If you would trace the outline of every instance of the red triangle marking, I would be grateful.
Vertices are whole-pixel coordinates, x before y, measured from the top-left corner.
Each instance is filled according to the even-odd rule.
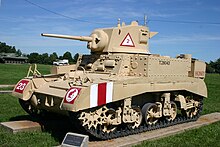
[[[135,47],[134,43],[130,34],[128,33],[121,43],[120,46],[126,46],[131,47]]]

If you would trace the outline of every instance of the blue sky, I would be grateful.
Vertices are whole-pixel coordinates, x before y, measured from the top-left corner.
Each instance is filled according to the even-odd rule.
[[[220,58],[220,0],[99,0],[27,0],[49,10],[47,11],[29,3],[24,0],[1,0],[0,11],[0,41],[16,47],[24,53],[38,52],[41,53],[51,53],[55,51],[60,55],[69,50],[73,55],[76,53],[89,53],[89,51],[86,47],[86,43],[77,41],[61,39],[54,39],[40,36],[41,33],[52,33],[74,35],[84,35],[88,36],[95,28],[110,27],[117,25],[117,19],[119,18],[128,25],[133,20],[138,20],[140,24],[143,24],[143,18],[145,13],[148,17],[148,25],[151,31],[156,31],[160,33],[150,40],[150,49],[151,53],[166,55],[174,57],[178,54],[186,53],[191,54],[196,58],[209,62]],[[60,16],[48,11],[52,11],[61,14]],[[90,23],[79,21],[77,19],[95,23]],[[184,21],[189,22],[190,23],[180,23]],[[165,21],[176,21],[174,22],[167,22]]]

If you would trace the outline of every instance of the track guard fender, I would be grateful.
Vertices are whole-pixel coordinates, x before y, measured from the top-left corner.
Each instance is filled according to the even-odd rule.
[[[29,79],[23,79],[19,81],[15,86],[13,90],[12,95],[17,97],[25,101],[26,101],[30,99],[32,94],[33,94],[33,89],[32,91],[33,87],[33,82]]]

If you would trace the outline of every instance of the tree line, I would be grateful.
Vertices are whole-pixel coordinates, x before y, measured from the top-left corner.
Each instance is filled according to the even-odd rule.
[[[20,49],[16,49],[15,46],[10,46],[3,42],[0,42],[0,53],[14,53],[18,55],[19,56],[23,55],[22,54],[21,50]]]
[[[71,53],[67,51],[67,52],[64,53],[63,56],[59,56],[59,58],[56,52],[54,52],[51,54],[45,53],[41,54],[34,52],[35,53],[31,53],[27,55],[28,59],[28,62],[31,63],[46,64],[53,64],[54,61],[59,60],[68,59],[69,63],[76,63],[77,60],[79,55],[78,53],[74,55],[74,56],[73,58]]]
[[[28,62],[30,63],[47,64],[53,64],[53,62],[57,60],[68,59],[69,63],[75,63],[77,60],[79,55],[78,53],[76,54],[72,57],[72,54],[69,52],[68,51],[63,54],[63,56],[58,56],[56,52],[54,52],[51,54],[45,53],[41,54],[34,52],[26,55],[21,53],[20,49],[16,49],[15,46],[10,46],[3,42],[0,42],[0,53],[14,53],[18,55],[19,56],[27,56],[28,58]],[[220,58],[215,61],[211,61],[208,63],[206,63],[206,72],[209,73],[220,73]]]
[[[0,42],[0,53],[14,53],[18,56],[23,56],[28,57],[28,63],[46,64],[53,64],[53,62],[59,60],[68,59],[69,63],[75,63],[77,60],[79,55],[78,53],[73,56],[72,55],[71,53],[67,51],[63,55],[58,57],[57,53],[55,52],[54,52],[51,54],[46,53],[40,54],[36,52],[35,52],[28,54],[21,54],[23,53],[19,50],[21,49],[16,49],[15,46],[10,46],[3,42]]]
[[[210,61],[208,64],[207,62],[206,71],[208,73],[219,73],[220,75],[220,58],[215,61]]]

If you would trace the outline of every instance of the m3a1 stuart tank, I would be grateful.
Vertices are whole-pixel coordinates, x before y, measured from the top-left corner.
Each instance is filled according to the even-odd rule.
[[[207,89],[204,80],[206,63],[192,58],[190,54],[181,54],[174,58],[167,56],[163,56],[156,54],[150,54],[148,49],[149,39],[154,36],[157,32],[150,32],[148,26],[141,26],[134,20],[130,25],[120,24],[116,27],[99,29],[94,30],[90,36],[73,36],[50,34],[42,34],[42,36],[70,39],[89,42],[87,46],[91,51],[91,55],[80,55],[76,64],[72,65],[58,66],[54,66],[49,75],[41,75],[36,68],[33,72],[33,76],[28,76],[18,82],[13,91],[13,95],[18,97],[21,105],[25,111],[34,116],[43,111],[55,112],[61,114],[68,115],[79,128],[83,129],[91,135],[101,139],[109,139],[159,128],[185,122],[197,120],[202,110],[202,99],[207,96]]]

